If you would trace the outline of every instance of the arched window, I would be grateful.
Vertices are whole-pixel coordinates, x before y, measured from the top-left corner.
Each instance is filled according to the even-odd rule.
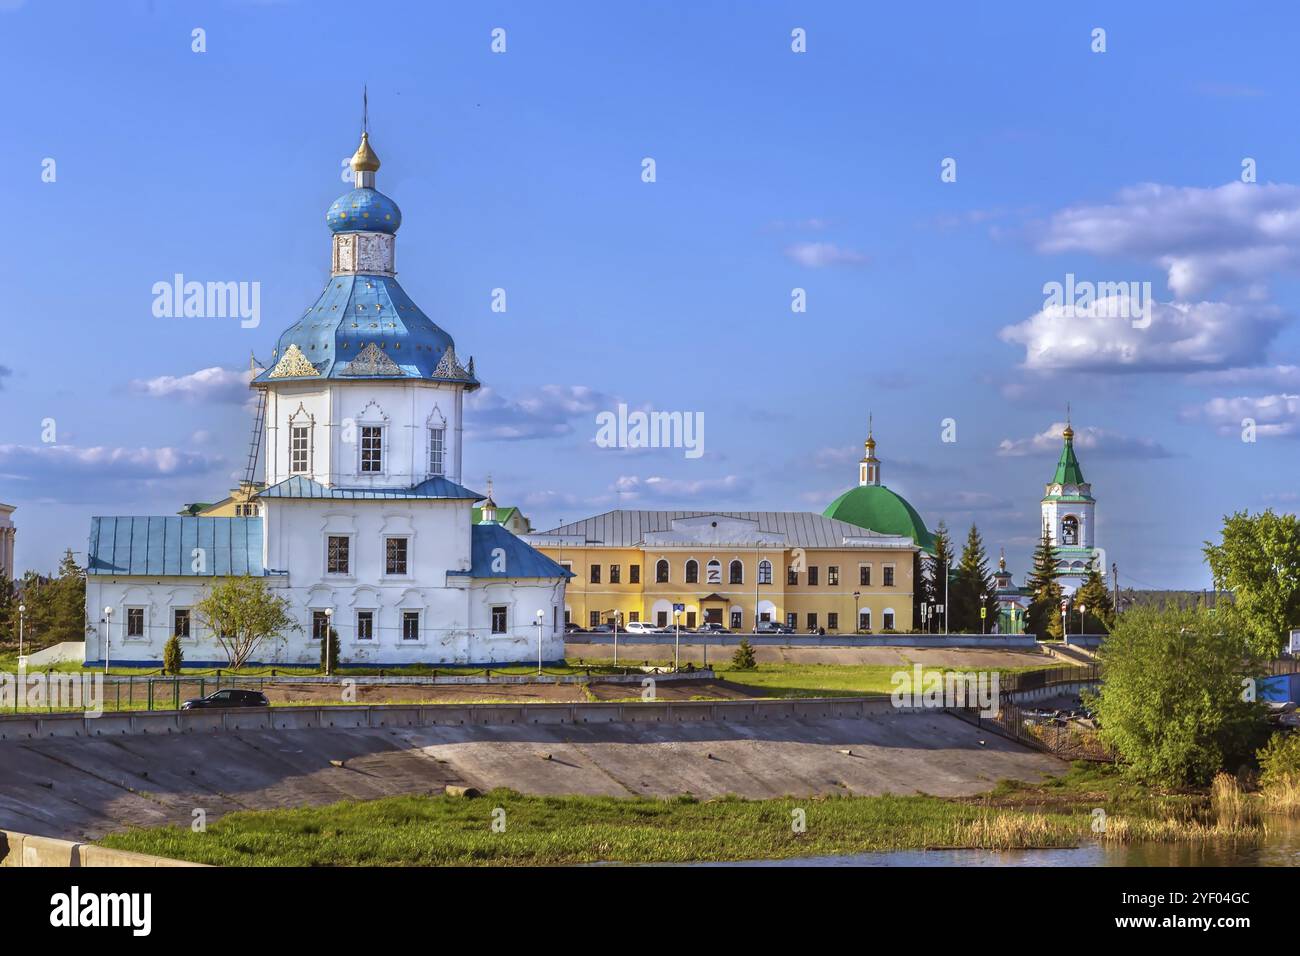
[[[707,581],[708,584],[721,584],[721,564],[719,560],[715,559],[711,559],[706,565]]]
[[[669,562],[665,559],[659,559],[656,564],[656,583],[669,583]]]
[[[1079,540],[1079,522],[1077,517],[1072,515],[1068,515],[1062,519],[1062,544],[1068,546],[1077,545]]]
[[[698,562],[694,559],[690,559],[686,562],[685,569],[685,582],[691,584],[698,583],[699,577],[699,567]]]
[[[768,585],[772,584],[772,563],[764,558],[758,565],[758,583]]]
[[[734,559],[730,562],[729,569],[729,584],[743,584],[743,563],[738,559]]]
[[[895,611],[891,608],[886,608],[882,613],[882,628],[886,631],[892,631],[895,627]]]

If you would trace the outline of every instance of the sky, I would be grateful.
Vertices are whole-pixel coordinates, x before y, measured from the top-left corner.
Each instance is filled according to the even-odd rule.
[[[245,371],[318,296],[330,270],[325,208],[346,190],[341,165],[357,146],[365,85],[380,188],[403,209],[396,256],[402,286],[475,363],[483,387],[468,402],[465,483],[523,509],[539,530],[615,508],[819,511],[855,481],[870,414],[886,484],[962,539],[972,522],[1020,580],[1040,531],[1039,502],[1058,456],[1069,403],[1080,463],[1097,499],[1097,540],[1127,587],[1210,587],[1201,549],[1229,512],[1294,509],[1300,413],[1300,142],[1292,132],[1300,74],[1293,52],[1300,10],[1279,2],[1243,15],[1220,4],[904,4],[736,2],[359,3],[0,0],[0,77],[7,92],[0,161],[7,225],[0,240],[0,501],[17,506],[17,569],[52,570],[65,547],[84,553],[91,515],[173,514],[186,502],[219,500],[242,474],[252,425]],[[600,448],[596,416],[620,406],[704,416],[704,450]],[[155,316],[154,285],[181,273],[187,280],[259,283],[260,321]],[[1051,303],[1047,288],[1068,279],[1137,289],[1135,297]]]

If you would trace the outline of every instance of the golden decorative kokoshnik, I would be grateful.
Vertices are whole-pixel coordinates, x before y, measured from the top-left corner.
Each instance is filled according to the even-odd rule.
[[[297,344],[290,344],[268,377],[275,378],[318,376],[319,372],[316,368],[301,351]]]

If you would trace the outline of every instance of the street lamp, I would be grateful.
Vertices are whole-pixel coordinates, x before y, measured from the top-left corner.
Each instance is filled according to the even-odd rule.
[[[327,607],[324,611],[326,618],[326,627],[324,635],[322,637],[324,652],[324,670],[327,677],[331,675],[331,646],[332,623],[333,607]]]
[[[104,607],[105,621],[105,637],[104,672],[107,677],[109,669],[109,660],[111,652],[111,616],[114,609],[110,606]]]
[[[23,657],[23,642],[25,615],[25,604],[20,604],[18,609],[20,614],[20,630],[19,634],[20,638],[18,655],[20,659]]]
[[[614,644],[614,653],[613,662],[616,667],[618,664],[618,629],[622,611],[615,609],[613,614],[614,620],[614,630],[613,634]]]
[[[854,591],[853,596],[855,603],[854,626],[854,632],[857,633],[860,631],[860,612],[859,607],[860,591]]]
[[[986,635],[987,607],[987,594],[982,592],[980,595],[981,606],[980,610],[981,620],[982,635]]]
[[[542,633],[544,614],[543,609],[538,609],[535,616],[538,632],[538,675],[542,676],[542,660],[543,654]]]
[[[1079,606],[1080,616],[1080,635],[1084,634],[1086,630],[1085,616],[1086,606],[1082,602]]]
[[[674,607],[675,635],[674,666],[674,672],[678,671],[679,665],[680,633],[680,623],[681,611]]]

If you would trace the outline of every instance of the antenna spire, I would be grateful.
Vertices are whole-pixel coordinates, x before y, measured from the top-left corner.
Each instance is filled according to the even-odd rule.
[[[368,86],[363,84],[363,115],[362,130],[363,134],[368,133]]]

